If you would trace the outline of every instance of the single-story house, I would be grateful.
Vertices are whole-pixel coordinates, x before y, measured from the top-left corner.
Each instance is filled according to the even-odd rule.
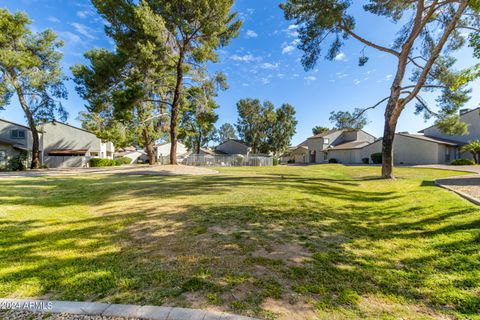
[[[244,142],[240,140],[234,139],[229,139],[219,145],[215,148],[215,150],[225,154],[229,154],[232,155],[236,154],[247,155],[251,152],[251,148]]]
[[[121,158],[123,157],[131,159],[131,164],[136,164],[140,161],[138,160],[143,160],[143,158],[146,158],[146,152],[142,150],[137,150],[137,148],[133,146],[122,148],[115,152],[115,158]]]
[[[164,143],[158,144],[154,146],[154,152],[158,163],[168,163],[170,155],[171,146],[171,142],[166,142]],[[177,142],[177,158],[183,158],[189,154],[188,150],[186,146],[182,143],[181,142]]]

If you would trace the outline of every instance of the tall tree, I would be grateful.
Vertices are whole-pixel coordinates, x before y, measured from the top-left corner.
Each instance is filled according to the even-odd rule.
[[[94,4],[102,15],[109,23],[105,28],[107,34],[116,42],[116,52],[109,52],[104,49],[95,49],[86,53],[86,57],[90,62],[90,66],[77,65],[72,68],[77,84],[77,89],[82,97],[88,101],[90,105],[87,109],[93,113],[112,115],[116,121],[122,122],[128,127],[135,131],[138,140],[146,149],[150,165],[155,163],[154,148],[155,141],[162,137],[165,128],[164,117],[167,112],[167,104],[168,88],[172,81],[168,73],[171,69],[168,64],[174,60],[176,56],[169,44],[169,37],[164,20],[153,12],[148,4],[144,0],[137,4],[128,0],[111,1],[107,0],[94,0]]]
[[[238,139],[237,134],[235,128],[232,124],[228,123],[223,123],[215,132],[215,142],[219,143],[220,144],[230,139]]]
[[[394,44],[390,47],[369,40],[355,31],[355,18],[346,11],[353,1],[343,0],[288,0],[280,6],[284,11],[286,19],[293,20],[299,25],[300,49],[304,51],[302,63],[307,70],[314,67],[321,53],[321,47],[324,41],[332,38],[332,43],[325,57],[331,60],[339,53],[345,39],[352,37],[371,48],[393,56],[396,60],[396,69],[390,89],[390,94],[375,105],[364,110],[372,109],[386,102],[384,131],[382,150],[382,177],[393,178],[393,143],[397,122],[405,107],[412,101],[416,101],[416,112],[437,117],[439,122],[450,121],[459,121],[453,117],[465,101],[468,91],[462,86],[455,87],[458,75],[451,71],[454,61],[443,56],[462,47],[465,42],[465,34],[469,32],[478,34],[480,25],[479,11],[480,5],[478,0],[455,0],[449,1],[433,0],[399,1],[371,0],[363,6],[365,11],[387,18],[396,23],[405,21],[396,38],[389,42]],[[422,91],[442,90],[438,99],[439,111],[433,111],[420,95]],[[364,65],[369,60],[361,56],[359,65]],[[455,126],[463,131],[465,127]]]
[[[315,126],[312,130],[313,135],[317,135],[328,131],[331,130],[327,127],[319,126]]]
[[[261,144],[267,135],[267,131],[269,127],[265,114],[271,103],[267,101],[262,105],[259,99],[242,99],[237,104],[238,118],[236,126],[238,132],[241,139],[251,147],[254,154],[258,153]]]
[[[228,88],[224,74],[220,73],[213,78],[203,81],[202,85],[189,88],[186,93],[187,101],[185,104],[186,108],[182,113],[179,129],[179,139],[183,141],[187,147],[195,153],[199,154],[201,148],[208,144],[211,139],[215,129],[214,125],[218,119],[218,116],[215,112],[218,106],[214,99],[217,95],[218,90],[225,90]]]
[[[298,122],[295,117],[296,112],[293,106],[289,104],[284,104],[275,111],[275,120],[272,124],[272,129],[270,134],[268,138],[268,151],[270,151],[276,156],[277,156],[287,150],[290,145],[291,140],[293,136],[296,132],[296,126]]]
[[[54,32],[49,30],[38,33],[33,33],[27,28],[31,22],[25,13],[18,12],[12,15],[7,9],[0,9],[0,108],[9,104],[12,96],[16,94],[33,136],[31,169],[35,169],[40,167],[38,123],[54,121],[58,118],[65,121],[68,115],[58,99],[67,99],[67,92],[63,84],[65,77],[62,72],[60,63],[63,55],[58,49],[63,46],[63,42],[59,40]]]
[[[163,128],[162,117],[165,107],[149,100],[156,94],[148,89],[149,79],[144,75],[139,75],[140,69],[132,57],[119,52],[113,53],[103,49],[95,49],[86,53],[85,56],[90,63],[89,65],[76,65],[71,68],[75,77],[76,87],[78,94],[89,103],[86,107],[88,111],[88,116],[84,115],[84,124],[92,127],[96,126],[101,131],[105,130],[102,135],[110,133],[117,134],[122,132],[110,131],[109,129],[122,127],[127,130],[126,135],[131,137],[130,141],[138,143],[146,149],[150,165],[155,164],[154,144],[162,135]],[[113,141],[120,141],[122,136],[113,137]],[[101,118],[102,122],[98,122]]]
[[[237,108],[239,116],[236,126],[241,139],[243,139],[252,149],[252,153],[267,153],[272,152],[276,154],[280,153],[285,150],[289,146],[291,139],[295,133],[297,122],[294,108],[288,104],[284,104],[276,110],[274,105],[269,100],[262,103],[257,99],[242,99],[237,104]]]
[[[352,113],[345,111],[331,112],[329,120],[334,124],[334,129],[363,129],[368,121],[366,116],[362,109],[357,109]]]
[[[242,22],[236,18],[238,14],[230,12],[235,0],[200,0],[196,1],[174,0],[143,0],[157,17],[161,17],[165,24],[169,38],[168,43],[172,46],[175,56],[173,63],[173,84],[171,92],[171,99],[169,104],[171,109],[170,128],[170,139],[171,143],[170,160],[171,164],[177,164],[176,154],[177,144],[177,130],[178,120],[184,98],[184,89],[186,77],[192,70],[197,68],[206,69],[206,62],[215,62],[219,59],[215,49],[228,45],[231,39],[237,36]],[[95,4],[99,2],[112,3],[118,0],[93,0]],[[112,10],[108,4],[104,11]],[[192,76],[189,82],[196,81]]]

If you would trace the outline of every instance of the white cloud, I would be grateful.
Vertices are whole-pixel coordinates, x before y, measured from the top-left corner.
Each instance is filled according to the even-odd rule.
[[[247,38],[257,38],[258,36],[258,35],[255,31],[251,30],[247,30],[246,35]]]
[[[53,23],[60,23],[60,20],[57,18],[53,16],[50,16],[46,19],[49,21]]]
[[[68,45],[74,46],[77,45],[85,45],[85,43],[78,35],[71,32],[65,31],[67,32],[58,32],[60,38],[64,40],[67,46]]]
[[[262,84],[264,84],[265,85],[270,83],[270,79],[268,78],[262,78],[261,80]]]
[[[260,68],[270,70],[277,69],[279,65],[278,64],[278,63],[273,64],[271,63],[265,62],[267,63],[262,63],[260,66]]]
[[[298,37],[298,33],[297,28],[298,30],[298,25],[293,24],[291,25],[290,25],[285,29],[281,30],[288,36],[286,37]],[[279,33],[277,32],[273,33],[275,34]]]
[[[358,79],[354,79],[354,81],[353,81],[355,85],[357,85],[361,83],[362,82]]]
[[[339,61],[346,61],[347,59],[346,55],[344,54],[346,53],[340,52],[342,53],[337,54],[334,59],[334,60]]]
[[[387,81],[391,80],[392,76],[393,75],[389,74],[385,76],[385,81]]]
[[[314,76],[307,76],[303,78],[308,81],[314,81],[318,79]]]
[[[88,16],[92,16],[94,13],[92,11],[86,10],[82,10],[84,11],[77,11],[76,14],[78,17],[84,19],[88,17]]]
[[[234,54],[229,58],[235,61],[247,62],[247,63],[255,61],[259,61],[261,59],[250,54],[239,56],[241,55]]]
[[[285,46],[282,50],[282,54],[289,54],[295,50],[295,47],[291,45],[287,45],[289,46]]]
[[[247,87],[250,85],[247,83],[242,83],[242,86]]]
[[[77,32],[86,37],[92,39],[96,39],[96,37],[91,33],[95,32],[90,28],[82,24],[78,23],[73,23],[71,24]]]

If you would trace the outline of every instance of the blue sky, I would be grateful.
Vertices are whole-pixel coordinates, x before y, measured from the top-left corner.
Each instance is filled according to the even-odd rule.
[[[367,107],[387,96],[395,68],[395,58],[367,47],[365,53],[371,58],[365,67],[358,67],[358,59],[364,46],[350,38],[335,61],[320,60],[314,70],[305,73],[300,62],[302,52],[296,49],[296,27],[290,22],[285,20],[276,0],[236,0],[235,7],[244,21],[240,36],[227,47],[220,50],[220,62],[211,66],[211,71],[223,71],[227,76],[230,89],[221,93],[217,100],[220,105],[218,125],[225,122],[235,123],[237,118],[236,103],[241,98],[257,98],[271,101],[278,106],[284,103],[291,103],[297,110],[298,128],[292,143],[296,144],[311,135],[311,128],[316,125],[330,126],[328,119],[331,111],[342,110],[352,110],[356,107]],[[113,43],[104,34],[102,20],[88,0],[3,0],[1,6],[13,11],[25,11],[33,21],[32,27],[35,32],[51,28],[65,41],[63,65],[65,74],[71,77],[70,65],[84,62],[83,52],[95,47],[113,48]],[[365,1],[356,1],[350,12],[357,18],[357,32],[370,40],[388,46],[399,27],[379,17],[364,13],[360,6]],[[79,111],[84,110],[85,101],[78,97],[71,81],[67,84],[69,99],[63,103],[70,115],[68,122],[74,125],[80,125],[76,119]],[[415,132],[429,125],[432,121],[425,123],[421,116],[414,116],[412,104],[402,115],[397,130]],[[364,130],[381,137],[383,130],[383,108],[368,113],[369,123]],[[12,105],[0,113],[0,118],[25,123],[24,117],[14,98]],[[469,66],[474,62],[470,48],[465,48],[457,54],[459,67]],[[468,107],[473,108],[480,104],[480,90],[474,90]],[[435,96],[424,96],[433,106]],[[479,88],[478,81],[473,87]]]

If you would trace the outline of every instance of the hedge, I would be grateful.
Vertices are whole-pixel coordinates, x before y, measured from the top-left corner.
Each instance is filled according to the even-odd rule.
[[[460,159],[458,159],[451,162],[451,165],[475,165],[475,162],[471,160],[462,158]]]
[[[131,159],[126,157],[121,157],[123,158],[118,158],[114,160],[109,159],[93,158],[89,160],[90,167],[103,167],[116,166],[120,166],[126,164],[130,164],[132,160]]]

